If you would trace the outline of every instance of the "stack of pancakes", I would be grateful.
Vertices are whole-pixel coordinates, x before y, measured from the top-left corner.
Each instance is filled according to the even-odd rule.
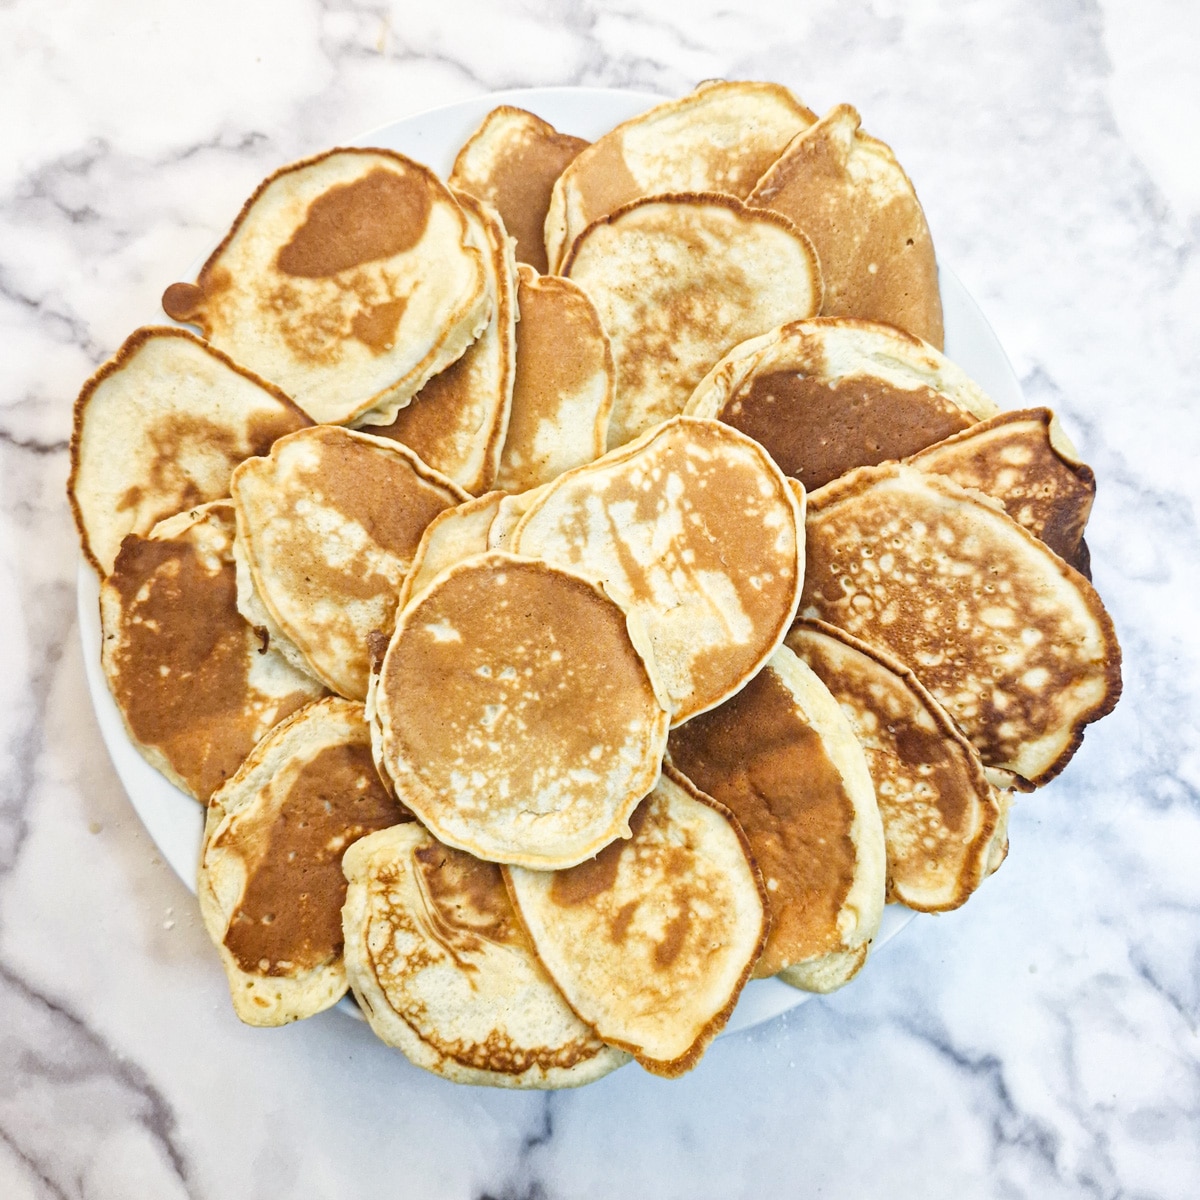
[[[693,1067],[752,977],[773,976],[809,992],[841,987],[866,963],[886,901],[933,913],[959,907],[1005,858],[1010,797],[1053,779],[1120,692],[1119,646],[1091,580],[1084,534],[1095,480],[1048,409],[1004,412],[941,351],[942,322],[932,241],[910,180],[845,104],[820,119],[780,85],[710,82],[587,143],[508,105],[494,110],[461,149],[448,180],[390,150],[335,150],[278,171],[254,193],[195,281],[167,287],[163,308],[204,335],[169,327],[139,329],[78,396],[69,493],[87,557],[102,577],[103,666],[134,744],[208,811],[198,875],[200,905],[243,1021],[273,1026],[317,1013],[351,990],[374,1031],[420,1066],[462,1082],[514,1087],[576,1087],[633,1060],[666,1077]]]

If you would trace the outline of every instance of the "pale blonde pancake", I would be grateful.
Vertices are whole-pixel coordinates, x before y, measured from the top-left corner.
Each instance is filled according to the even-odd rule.
[[[158,521],[191,507],[228,496],[231,470],[247,457],[265,454],[276,439],[312,422],[285,394],[184,329],[148,327],[137,330],[83,387],[75,403],[68,492],[85,556],[103,574],[109,574],[125,534],[147,535]]]
[[[197,892],[202,918],[225,966],[235,1012],[246,1024],[273,1026],[308,1017],[333,1005],[347,990],[340,914],[347,889],[340,865],[345,848],[364,835],[410,818],[387,793],[375,773],[362,705],[331,696],[306,706],[266,736],[209,804],[197,880]]]
[[[449,191],[428,168],[391,151],[379,149],[336,149],[278,170],[255,191],[193,284],[173,284],[162,296],[168,316],[198,325],[210,342],[285,390],[317,422],[349,422],[372,410],[386,423],[430,377],[457,359],[487,324],[489,308],[481,249],[474,245],[465,215]]]
[[[743,829],[765,882],[771,932],[753,972],[758,977],[776,975],[803,988],[819,977],[827,991],[846,982],[863,963],[882,916],[886,876],[883,826],[865,756],[844,713],[816,675],[785,646],[778,649],[764,668],[736,696],[672,732],[668,750],[670,763],[702,790],[727,806]]]
[[[325,692],[312,677],[293,668],[274,648],[264,647],[263,640],[238,612],[233,550],[235,525],[232,503],[220,500],[160,523],[148,536],[128,534],[100,593],[101,659],[104,672],[131,739],[145,758],[175,784],[203,803],[232,775],[259,739],[296,709]]]
[[[495,486],[520,493],[552,480],[570,468],[592,461],[604,454],[613,399],[615,367],[610,343],[597,311],[585,292],[569,279],[551,276],[543,277],[522,264],[518,294],[521,318],[516,332],[516,373],[511,415]]]
[[[591,296],[611,342],[616,365],[616,389],[608,436],[609,448],[621,445],[653,425],[680,413],[703,376],[735,345],[783,323],[816,315],[821,305],[821,273],[812,245],[788,220],[766,210],[747,208],[739,199],[714,193],[678,193],[637,200],[590,225],[577,239],[561,270]]]
[[[558,274],[575,240],[589,224],[642,197],[672,192],[719,192],[744,199],[793,137],[817,118],[785,88],[774,83],[707,81],[683,98],[664,102],[618,126],[579,153],[555,183],[544,228],[549,269]]]
[[[268,457],[247,460],[233,474],[232,491],[237,513],[239,551],[245,555],[258,599],[279,631],[298,648],[311,672],[334,691],[353,699],[365,699],[369,664],[367,637],[374,630],[391,633],[398,593],[426,526],[439,513],[469,498],[459,487],[424,465],[412,451],[397,443],[334,426],[320,426],[277,441]]]
[[[398,796],[441,841],[488,860],[552,869],[581,862],[627,831],[628,814],[654,784],[666,742],[668,716],[657,695],[636,626],[596,584],[542,561],[490,552],[463,560],[440,574],[402,611],[371,694],[372,725],[379,761],[393,782]]]
[[[716,705],[743,686],[781,642],[793,618],[804,575],[803,502],[759,445],[719,422],[678,417],[590,465],[575,469],[544,489],[517,526],[508,543],[516,553],[543,557],[594,579],[646,628],[656,671],[672,707],[674,725]]]
[[[505,868],[509,889],[538,956],[576,1013],[608,1043],[628,1051],[651,1073],[671,1077],[691,1069],[726,1022],[761,950],[767,929],[763,885],[743,833],[726,809],[668,769],[632,817],[633,838],[613,843],[592,860],[566,871],[550,872]]]
[[[999,503],[945,479],[899,464],[860,468],[810,495],[807,526],[808,575],[799,615],[822,619],[889,653],[912,670],[969,737],[986,765],[1011,771],[1032,785],[1041,785],[1060,772],[1082,740],[1084,726],[1110,712],[1120,693],[1120,652],[1111,621],[1092,585],[1004,512]]]
[[[526,492],[515,494],[505,494],[496,507],[496,511],[488,533],[488,550],[509,550],[511,541],[517,526],[525,514],[541,497],[547,493],[551,485],[546,484]]]
[[[822,314],[855,317],[893,324],[941,350],[944,332],[934,248],[925,216],[912,184],[889,146],[861,131],[858,111],[843,103],[798,135],[758,182],[746,202],[752,206],[769,208],[789,218],[813,240],[826,284]]]

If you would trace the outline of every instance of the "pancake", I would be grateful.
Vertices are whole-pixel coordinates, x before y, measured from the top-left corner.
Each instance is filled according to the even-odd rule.
[[[597,585],[548,563],[491,552],[466,559],[442,573],[401,612],[370,699],[378,758],[402,799],[439,840],[484,859],[550,869],[574,865],[628,832],[628,814],[655,783],[666,742],[668,717],[658,698],[635,625]]]
[[[865,753],[882,819],[887,853],[887,899],[920,911],[945,911],[962,905],[986,875],[1004,807],[986,777],[978,754],[940,705],[905,666],[847,634],[819,622],[797,622],[785,643],[820,679],[840,705]]]
[[[814,316],[821,306],[821,273],[811,243],[786,219],[762,209],[750,209],[732,197],[711,193],[660,195],[635,202],[590,225],[577,239],[560,272],[578,283],[593,300],[612,345],[616,366],[616,390],[608,437],[609,448],[623,444],[655,424],[681,412],[699,381],[733,346],[784,322]]]
[[[562,133],[530,112],[504,104],[492,110],[459,151],[448,181],[455,190],[465,191],[492,205],[498,211],[509,234],[516,240],[516,258],[544,274],[548,270],[544,239],[544,226],[554,183],[573,159],[590,144],[586,140]]]
[[[762,946],[767,928],[763,886],[744,835],[725,809],[668,769],[631,818],[632,839],[613,843],[592,860],[565,871],[549,872],[504,868],[510,892],[541,961],[574,1010],[607,1042],[630,1052],[647,1071],[672,1078],[692,1068],[728,1019]]]
[[[474,245],[465,215],[446,187],[429,169],[392,151],[377,149],[336,149],[276,171],[249,198],[228,234],[203,266],[195,284],[173,283],[163,295],[163,308],[173,319],[198,325],[210,342],[286,390],[315,421],[349,422],[372,410],[380,423],[390,421],[429,378],[457,359],[485,327],[490,312],[481,250]]]
[[[324,688],[308,675],[292,668],[276,649],[268,647],[238,612],[233,550],[235,524],[232,504],[219,500],[160,523],[148,536],[128,535],[100,592],[101,662],[132,743],[151,764],[185,792],[204,803],[233,774],[261,737],[296,709],[324,693]]]
[[[850,105],[840,104],[810,127],[799,133],[761,178],[747,199],[749,206],[769,208],[789,218],[814,242],[825,283],[823,315],[861,318],[891,324],[941,349],[944,333],[936,260],[928,225],[912,184],[889,146],[861,131],[859,113]]]
[[[627,1054],[606,1045],[575,1015],[540,964],[508,896],[499,867],[442,844],[417,823],[395,827],[358,841],[342,861],[349,886],[343,915],[347,971],[357,999],[373,1030],[383,1041],[402,1050],[414,1064],[458,1083],[516,1088],[564,1088],[589,1083],[629,1061]]]
[[[408,405],[400,410],[393,422],[374,424],[375,413],[367,413],[359,420],[367,432],[399,441],[415,450],[424,462],[473,494],[485,492],[493,485],[508,427],[516,365],[517,275],[512,245],[496,212],[468,195],[457,196],[480,245],[486,247],[488,291],[492,301],[491,317],[483,333],[458,360],[428,381]]]
[[[785,88],[775,83],[707,81],[683,98],[662,103],[614,128],[578,155],[555,182],[544,230],[549,268],[558,274],[576,238],[593,222],[640,198],[672,192],[718,192],[744,199],[795,135],[816,121],[816,116]]]
[[[765,667],[736,696],[672,732],[668,749],[670,763],[699,788],[726,806],[741,825],[765,881],[771,932],[753,971],[756,978],[774,975],[805,989],[826,991],[845,983],[862,966],[882,915],[886,875],[883,829],[866,758],[844,713],[816,675],[785,646],[777,650]]]
[[[518,524],[525,514],[549,489],[549,484],[515,495],[505,494],[496,507],[496,512],[489,530],[487,548],[491,550],[509,550],[512,536]]]
[[[1112,623],[1092,585],[1004,512],[1000,504],[945,479],[899,464],[861,468],[810,495],[807,526],[808,573],[800,615],[824,620],[881,649],[910,668],[969,737],[986,765],[1010,771],[1036,787],[1057,775],[1080,744],[1084,727],[1112,710],[1120,691],[1120,653]]]
[[[277,438],[312,423],[284,393],[183,329],[148,327],[137,330],[83,387],[75,404],[68,492],[85,556],[104,576],[110,572],[125,534],[147,535],[158,521],[191,507],[228,496],[231,471],[245,458],[266,453]]]
[[[347,888],[340,865],[344,848],[367,834],[410,819],[382,787],[371,760],[369,733],[361,705],[331,696],[304,707],[262,740],[232,779],[214,795],[208,810],[196,890],[202,918],[225,966],[235,1011],[246,1024],[272,1027],[308,1017],[333,1005],[347,990],[340,916]]]
[[[466,493],[426,466],[407,446],[333,426],[319,426],[279,440],[267,457],[247,460],[233,474],[232,491],[237,513],[239,551],[245,555],[255,592],[270,619],[265,626],[295,644],[312,674],[338,693],[353,699],[365,699],[369,664],[367,637],[374,629],[390,635],[399,590],[426,526],[439,513],[467,499]],[[261,615],[242,599],[251,620],[261,623]]]
[[[719,419],[761,442],[787,475],[800,479],[811,492],[855,467],[902,458],[955,434],[998,412],[994,404],[957,366],[929,346],[892,327],[848,319],[823,318],[790,323],[736,347],[713,368],[692,394],[685,411],[691,415]]]
[[[517,330],[516,382],[513,390],[512,411],[495,485],[511,492],[522,492],[550,481],[571,468],[592,461],[604,454],[613,398],[614,364],[610,343],[594,305],[583,290],[567,278],[538,276],[530,267],[521,266],[519,293],[520,321]]]
[[[777,648],[792,621],[804,576],[803,504],[760,446],[721,423],[679,417],[588,466],[575,469],[548,486],[523,517],[508,542],[515,553],[542,557],[595,580],[646,629],[657,676],[670,703],[674,725],[714,706],[741,688]]]

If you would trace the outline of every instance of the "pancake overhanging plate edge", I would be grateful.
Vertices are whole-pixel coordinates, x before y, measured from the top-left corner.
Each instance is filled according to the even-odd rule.
[[[448,173],[457,150],[492,107],[507,103],[526,108],[565,132],[592,138],[666,97],[655,93],[617,89],[560,87],[502,90],[436,108],[375,128],[342,144],[393,149],[426,163],[444,177]],[[103,740],[130,801],[160,854],[192,893],[196,890],[195,875],[204,822],[204,808],[173,786],[141,757],[126,735],[123,719],[108,689],[100,662],[99,581],[81,552],[77,572],[77,605],[86,679]],[[977,304],[952,272],[939,262],[939,283],[943,300],[946,354],[978,382],[1002,410],[1024,407],[1019,381],[999,341]],[[747,986],[724,1032],[746,1029],[766,1021],[814,997],[776,980],[754,980]],[[887,905],[872,953],[894,937],[916,914],[898,905]],[[192,278],[216,245],[215,241],[179,278]],[[174,324],[160,311],[151,315],[145,324]],[[357,1007],[347,998],[337,1006],[361,1020]]]

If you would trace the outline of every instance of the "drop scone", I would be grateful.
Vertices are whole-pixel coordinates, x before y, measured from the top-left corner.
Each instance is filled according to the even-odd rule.
[[[730,351],[697,386],[685,408],[689,415],[719,419],[762,443],[784,472],[812,491],[856,467],[903,458],[970,427],[998,412],[994,403],[960,368],[928,345],[893,327],[845,318],[820,318],[790,323],[749,340]]]
[[[803,502],[760,445],[718,422],[679,417],[591,464],[571,471],[541,491],[508,539],[513,552],[547,559],[601,582],[607,593],[639,620],[648,634],[655,670],[672,707],[672,723],[679,723],[715,705],[742,687],[781,642],[794,616],[804,576]]]
[[[509,234],[516,240],[516,258],[544,274],[547,270],[544,230],[553,185],[572,160],[590,144],[586,140],[558,132],[553,126],[530,112],[504,104],[492,110],[459,151],[449,178],[450,185],[488,202],[498,211]]]
[[[426,527],[400,591],[397,608],[402,611],[412,597],[424,589],[442,571],[466,558],[489,550],[489,534],[506,493],[495,491],[443,511]]]
[[[647,1071],[672,1078],[690,1069],[726,1023],[762,947],[767,928],[763,884],[744,835],[727,810],[666,768],[653,792],[638,807],[631,820],[632,838],[613,843],[590,861],[564,871],[545,872],[506,866],[504,878],[539,958],[575,1012],[607,1042],[630,1052]]]
[[[276,649],[268,647],[238,611],[234,556],[235,519],[231,503],[213,502],[159,523],[148,536],[128,535],[100,592],[101,663],[133,744],[153,766],[190,795],[203,802],[232,775],[259,739],[296,709],[325,692],[311,676],[292,667]]]
[[[901,463],[861,468],[809,495],[807,529],[808,572],[799,615],[828,622],[887,652],[912,670],[969,737],[987,766],[1007,770],[1036,787],[1057,775],[1080,744],[1085,726],[1113,709],[1120,691],[1120,652],[1111,620],[1091,584],[987,497]]]
[[[816,675],[785,646],[776,651],[766,666],[735,697],[672,732],[668,751],[671,764],[701,789],[728,807],[743,829],[765,882],[771,933],[753,971],[757,978],[774,975],[804,990],[829,992],[845,983],[863,966],[883,913],[886,867],[883,830],[867,762],[844,713]]]
[[[811,243],[790,221],[764,209],[750,209],[734,197],[715,193],[677,193],[651,197],[631,203],[590,225],[576,240],[560,271],[588,292],[611,341],[616,365],[616,389],[607,445],[616,448],[656,424],[680,413],[703,376],[735,345],[783,323],[816,315],[822,302],[821,271]]]
[[[147,535],[157,522],[191,507],[228,496],[230,473],[245,458],[266,453],[275,440],[312,422],[281,390],[252,374],[186,330],[163,327],[137,329],[84,386],[75,403],[68,493],[86,557],[104,576],[110,572],[125,534]]]
[[[440,843],[423,827],[415,823],[389,829],[354,843],[342,862],[349,885],[343,915],[346,968],[355,997],[375,1033],[385,1042],[402,1050],[414,1064],[459,1083],[517,1088],[563,1088],[589,1083],[627,1062],[628,1055],[604,1043],[572,1011],[539,962],[506,891],[499,866]]]
[[[551,869],[579,863],[627,832],[629,813],[655,783],[665,746],[669,718],[657,694],[638,627],[600,588],[584,578],[541,561],[491,552],[468,558],[439,574],[400,614],[369,700],[377,760],[395,785],[396,794],[441,841],[485,859]]]
[[[744,199],[796,134],[816,121],[816,116],[781,85],[771,83],[707,81],[686,96],[660,104],[619,125],[578,154],[555,183],[544,228],[549,269],[558,274],[575,240],[588,225],[636,199],[671,192],[718,192]]]
[[[361,701],[366,696],[369,666],[368,635],[376,630],[390,635],[395,616],[397,596],[425,528],[437,514],[467,499],[467,494],[398,443],[333,426],[319,426],[279,440],[267,457],[249,459],[234,472],[232,490],[238,524],[238,552],[246,567],[239,575],[239,604],[252,623],[263,628],[294,661],[339,694]]]
[[[340,864],[346,848],[366,834],[412,819],[382,787],[375,770],[362,705],[333,696],[306,706],[266,736],[209,804],[197,881],[201,916],[225,966],[235,1013],[248,1024],[272,1027],[310,1016],[333,1005],[346,992],[341,913],[347,887]]]
[[[812,240],[820,260],[825,286],[822,314],[855,317],[892,324],[940,349],[943,344],[943,318],[934,248],[924,214],[911,182],[888,145],[862,132],[858,111],[842,103],[797,136],[764,174],[746,200],[750,206],[768,208],[787,217]]]
[[[426,380],[458,358],[487,324],[489,305],[481,251],[474,245],[466,217],[446,186],[427,168],[394,152],[376,149],[336,149],[281,169],[262,183],[246,203],[229,233],[203,266],[195,283],[173,283],[162,296],[169,317],[198,325],[209,341],[287,392],[315,421],[349,422],[369,412],[380,422],[390,421]]]
[[[961,906],[990,871],[995,849],[1004,842],[1007,798],[992,789],[977,752],[942,707],[905,666],[842,631],[818,622],[800,621],[790,631],[785,644],[817,675],[847,716],[855,736],[865,753],[882,821],[887,854],[887,899],[921,911],[944,911]]]

